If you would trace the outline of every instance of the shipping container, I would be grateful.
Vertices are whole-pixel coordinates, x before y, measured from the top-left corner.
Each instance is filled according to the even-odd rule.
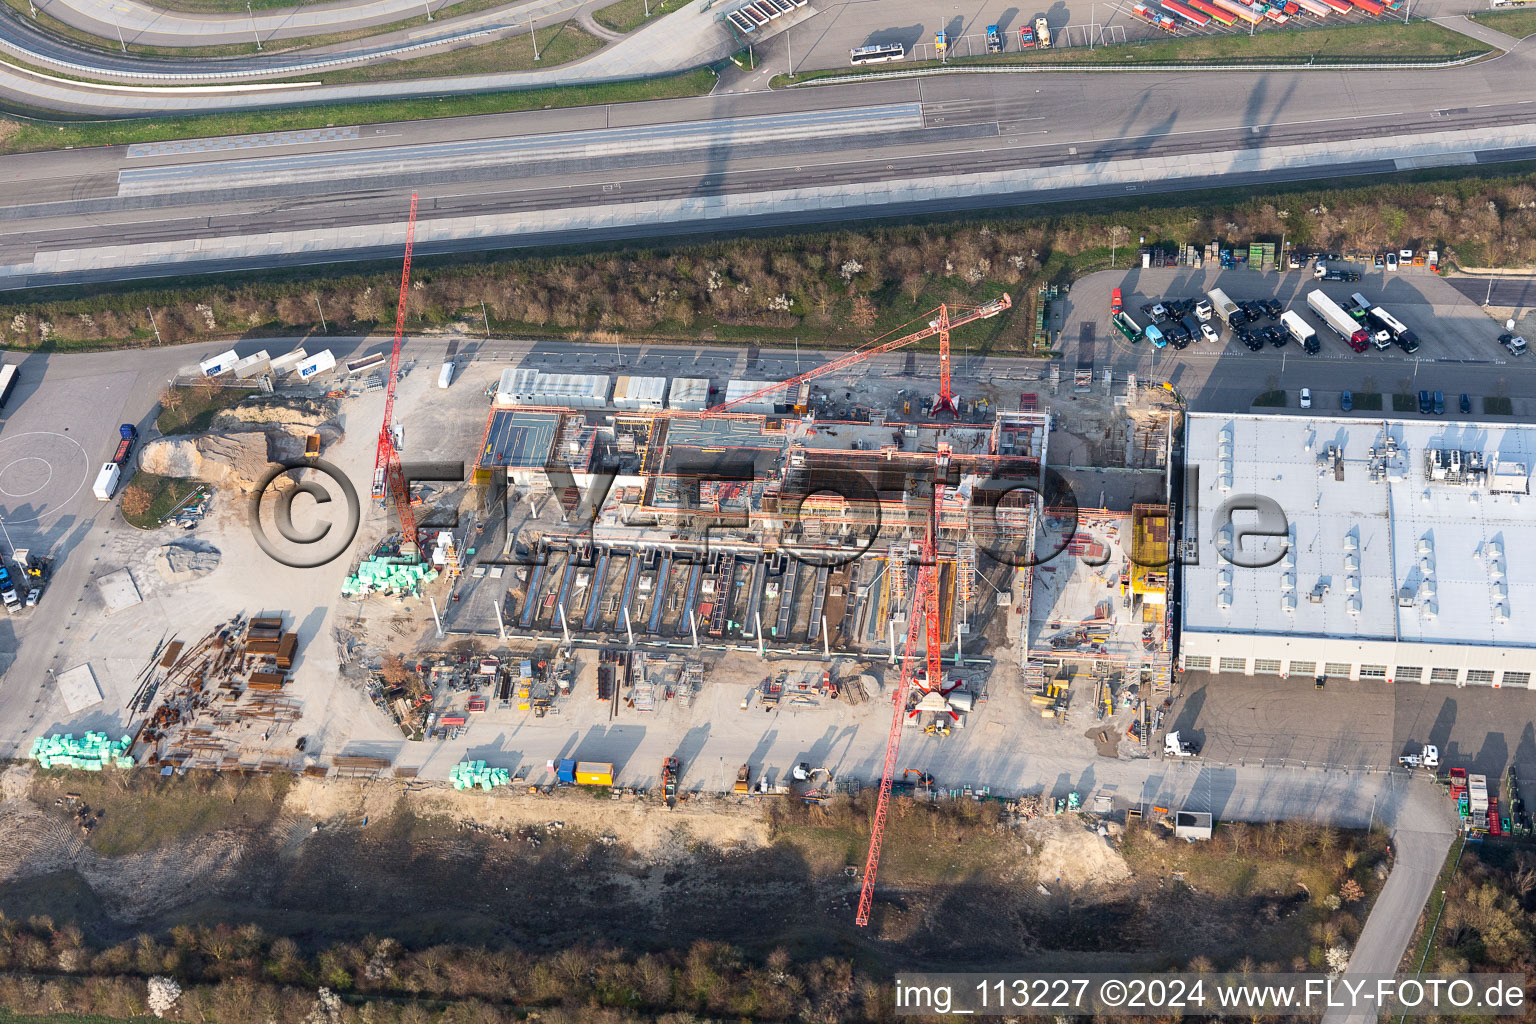
[[[233,349],[206,360],[202,361],[199,365],[202,373],[206,376],[212,377],[217,376],[232,369],[239,360],[237,353]]]
[[[308,358],[305,348],[299,347],[284,355],[273,358],[270,363],[271,372],[275,375],[281,375],[291,371],[300,363]]]
[[[1383,5],[1372,0],[1351,0],[1352,4],[1366,13],[1374,17],[1379,16],[1384,13],[1385,9]]]
[[[609,763],[578,761],[575,766],[575,777],[577,785],[613,786],[613,765]]]
[[[299,365],[295,371],[301,379],[306,380],[335,369],[336,361],[330,350],[323,350]]]
[[[384,362],[386,357],[383,353],[375,353],[346,363],[347,374],[357,374],[378,366]]]
[[[239,361],[233,367],[235,378],[243,380],[248,379],[267,373],[270,369],[270,356],[266,350],[261,350]]]

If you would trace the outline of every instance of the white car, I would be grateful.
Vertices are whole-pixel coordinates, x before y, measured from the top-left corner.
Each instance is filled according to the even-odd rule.
[[[1214,343],[1219,342],[1219,334],[1209,323],[1201,323],[1200,330],[1203,337],[1207,342]]]
[[[1299,396],[1299,404],[1301,409],[1310,409],[1312,406],[1312,395],[1309,388],[1301,388]]]
[[[1390,272],[1398,270],[1398,257],[1396,253],[1390,252],[1386,254],[1386,270]]]

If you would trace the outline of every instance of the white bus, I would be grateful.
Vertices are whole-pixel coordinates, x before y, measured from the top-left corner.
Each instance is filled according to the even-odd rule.
[[[904,45],[899,43],[887,43],[862,46],[850,51],[850,60],[853,65],[869,64],[904,60],[906,53]]]

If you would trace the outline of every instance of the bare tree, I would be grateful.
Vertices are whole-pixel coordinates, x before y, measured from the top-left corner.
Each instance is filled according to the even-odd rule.
[[[860,295],[854,298],[850,315],[850,321],[852,325],[862,330],[866,330],[874,325],[876,321],[876,312],[872,303],[866,296]]]
[[[150,508],[151,500],[150,496],[144,488],[136,484],[130,486],[124,491],[122,499],[122,509],[125,516],[132,519],[140,518],[147,514]]]

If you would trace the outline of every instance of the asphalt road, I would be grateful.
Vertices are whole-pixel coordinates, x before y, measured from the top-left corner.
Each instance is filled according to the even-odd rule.
[[[832,186],[856,195],[884,182],[938,176],[1315,142],[1379,138],[1407,133],[1536,123],[1536,103],[1526,88],[1536,57],[1519,51],[1488,64],[1436,73],[1341,72],[1225,74],[1215,90],[1196,76],[1159,73],[1107,77],[1082,74],[965,77],[871,83],[786,93],[719,95],[696,99],[367,126],[350,141],[287,146],[283,156],[313,157],[403,146],[396,166],[338,163],[318,179],[225,189],[192,187],[166,195],[121,197],[119,174],[146,168],[260,159],[270,153],[169,153],[139,156],[122,147],[0,157],[0,220],[7,221],[0,262],[27,262],[36,251],[70,249],[107,239],[127,243],[197,239],[278,230],[308,232],[400,222],[410,191],[420,191],[423,220],[544,209],[596,209],[608,205],[700,195],[748,194],[799,186]],[[587,131],[598,145],[608,129],[685,127],[719,119],[867,108],[899,103],[920,103],[923,127],[905,131],[850,133],[785,143],[740,137],[726,147],[685,146],[646,153],[595,150],[579,159],[548,160],[533,152],[490,166],[429,166],[435,145]],[[1001,195],[995,206],[1032,201],[1028,195]],[[474,248],[528,240],[478,238]],[[824,220],[830,211],[812,208],[805,215]],[[995,203],[990,195],[965,204]],[[1094,194],[1090,176],[1082,194]]]

